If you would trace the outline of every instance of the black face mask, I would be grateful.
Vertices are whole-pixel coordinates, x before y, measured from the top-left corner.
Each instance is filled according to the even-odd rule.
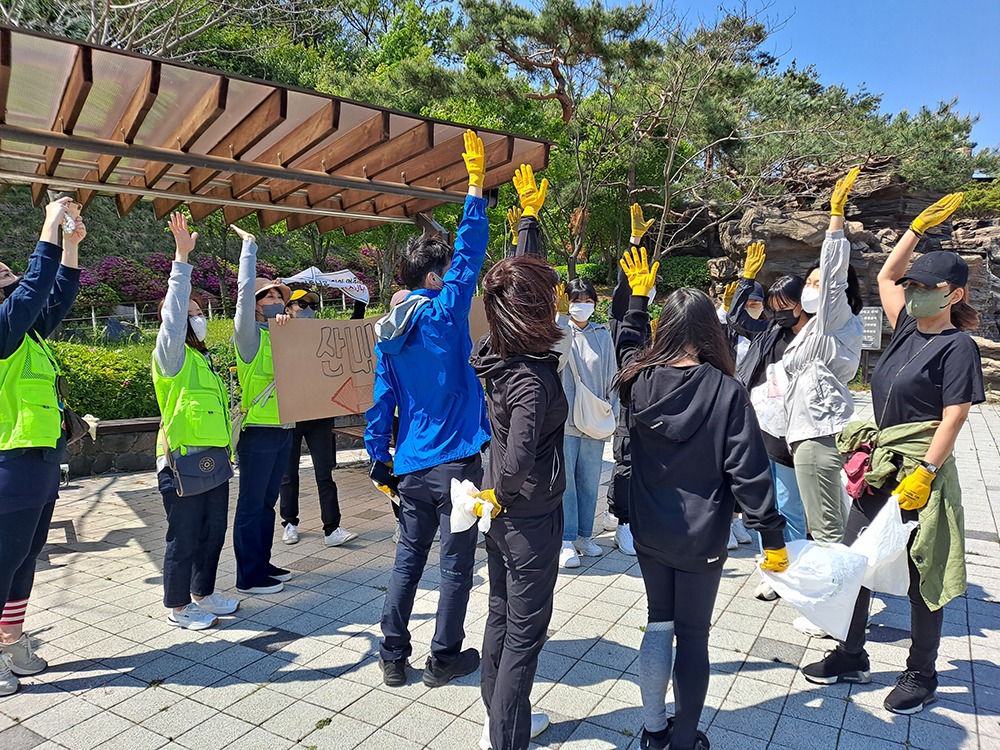
[[[2,292],[6,297],[10,297],[15,291],[18,287],[20,283],[21,277],[18,278],[5,287],[2,287]]]
[[[794,313],[794,309],[788,309],[784,310],[771,311],[771,319],[781,327],[786,328],[794,327],[798,323],[801,316]]]

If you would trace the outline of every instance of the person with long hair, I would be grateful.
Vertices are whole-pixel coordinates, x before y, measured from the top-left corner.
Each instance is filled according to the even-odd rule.
[[[850,242],[844,234],[844,210],[851,189],[860,171],[856,167],[837,182],[831,200],[831,216],[819,260],[807,273],[800,303],[809,320],[785,351],[782,362],[789,379],[785,397],[786,439],[792,454],[796,478],[805,513],[808,534],[815,542],[841,543],[845,529],[847,516],[842,480],[843,461],[835,440],[854,414],[854,400],[847,384],[857,375],[864,329],[858,314],[863,306],[858,280],[850,264]],[[825,635],[821,630],[806,627],[806,622],[797,620],[796,627],[812,635]]]
[[[709,682],[708,640],[713,609],[727,555],[727,543],[733,511],[742,508],[747,525],[760,533],[763,543],[762,569],[781,571],[789,565],[783,534],[785,521],[777,511],[767,452],[745,388],[734,377],[733,355],[711,299],[698,289],[679,289],[665,300],[651,347],[647,292],[654,285],[658,262],[649,268],[645,249],[633,249],[620,261],[632,291],[629,308],[623,319],[616,344],[622,366],[618,382],[628,421],[632,459],[629,508],[635,546],[647,596],[648,620],[639,651],[639,680],[643,712],[642,749],[652,750],[709,750],[708,738],[697,729]],[[664,702],[672,673],[677,714],[668,720]],[[676,636],[676,657],[671,656]]]
[[[767,259],[763,242],[755,242],[748,249],[743,280],[737,290],[728,320],[741,335],[746,335],[751,342],[746,355],[735,368],[736,378],[746,386],[762,432],[770,463],[778,510],[786,520],[784,531],[786,542],[806,538],[805,514],[799,491],[792,456],[786,440],[787,422],[785,402],[788,380],[782,361],[788,347],[807,323],[809,317],[800,304],[805,281],[799,276],[787,275],[780,277],[770,286],[765,295],[765,307],[770,317],[769,323],[753,317],[745,306],[755,288],[755,278]],[[778,597],[766,581],[762,580],[753,594],[757,599],[772,600]]]
[[[487,273],[482,282],[489,333],[476,343],[471,361],[477,375],[485,381],[488,412],[493,436],[482,496],[501,509],[486,535],[489,588],[489,605],[482,654],[481,691],[487,715],[480,747],[485,750],[526,750],[531,740],[549,725],[545,714],[531,712],[530,696],[539,656],[551,617],[563,534],[563,493],[567,484],[563,456],[564,432],[569,410],[558,371],[560,356],[556,349],[565,334],[555,323],[555,290],[560,278],[545,260],[526,255],[500,261]]]
[[[929,252],[909,262],[924,230],[942,224],[961,204],[963,193],[947,195],[917,216],[888,257],[878,276],[880,300],[894,334],[875,368],[871,380],[874,423],[850,423],[838,442],[845,453],[867,443],[873,447],[868,491],[859,494],[850,511],[844,542],[850,545],[888,502],[899,502],[903,519],[920,521],[910,540],[907,558],[910,579],[911,641],[905,669],[883,703],[887,710],[904,715],[917,713],[936,698],[937,680],[936,661],[941,638],[944,605],[965,593],[967,584],[961,487],[953,450],[973,404],[986,400],[979,349],[968,332],[979,326],[979,315],[969,304],[969,267],[958,254],[946,251]],[[861,588],[846,639],[820,661],[801,668],[806,679],[815,683],[870,682],[870,663],[864,644],[871,591]]]
[[[275,526],[275,507],[291,450],[291,437],[294,425],[280,422],[269,326],[271,321],[282,322],[288,319],[285,309],[290,297],[290,289],[278,281],[256,277],[256,244],[254,236],[235,225],[230,226],[242,240],[238,277],[238,288],[234,325],[234,343],[243,417],[236,449],[239,466],[239,489],[233,527],[234,548],[237,566],[236,585],[239,593],[261,595],[279,593],[292,576],[291,572],[270,563]]]
[[[47,204],[40,238],[28,261],[26,272],[19,279],[9,272],[2,274],[0,294],[0,696],[14,694],[20,685],[17,676],[36,675],[49,665],[35,653],[24,629],[25,616],[34,581],[36,561],[46,541],[60,482],[60,464],[67,443],[63,395],[58,385],[59,365],[45,341],[68,314],[79,291],[78,245],[87,234],[78,206],[67,197]],[[62,248],[59,244],[60,225],[64,228]]]
[[[206,344],[207,328],[204,299],[192,290],[190,256],[199,234],[190,232],[185,214],[174,212],[168,224],[175,241],[175,252],[166,295],[158,307],[159,328],[152,358],[152,380],[162,418],[161,434],[157,441],[158,484],[168,521],[163,568],[164,606],[168,608],[167,621],[184,629],[199,630],[216,625],[217,616],[235,613],[240,602],[223,596],[215,589],[218,566],[228,524],[229,476],[212,488],[181,497],[164,449],[164,442],[175,457],[208,453],[223,454],[227,465],[231,455],[231,429],[226,386],[211,364]]]

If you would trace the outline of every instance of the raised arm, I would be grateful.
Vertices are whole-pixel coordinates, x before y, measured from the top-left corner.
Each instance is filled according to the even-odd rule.
[[[73,231],[67,233],[64,226],[62,259],[46,306],[41,311],[33,327],[36,333],[43,338],[49,337],[69,313],[75,302],[80,289],[79,244],[86,236],[87,232],[84,220],[80,214],[80,205],[71,201],[66,203],[65,211],[73,220]]]
[[[188,261],[199,234],[189,232],[187,217],[178,211],[171,215],[168,225],[175,241],[175,253],[161,314],[162,321],[158,331],[154,351],[154,359],[160,374],[166,377],[173,377],[182,369],[186,353],[185,346],[188,330],[188,307],[191,294],[191,279],[192,267]]]
[[[856,167],[850,170],[846,176],[837,181],[831,200],[831,213],[829,225],[821,250],[819,269],[819,286],[820,294],[816,316],[816,329],[820,335],[836,330],[844,325],[852,314],[846,294],[850,253],[850,243],[846,238],[844,232],[844,212],[847,200],[860,169]]]
[[[506,218],[510,231],[510,243],[505,257],[514,257],[518,254],[519,234],[522,215],[522,209],[518,206],[513,206],[506,212]]]
[[[531,165],[523,164],[514,172],[513,183],[519,195],[523,211],[519,225],[519,235],[515,255],[520,256],[525,254],[545,260],[545,254],[540,241],[540,229],[538,215],[544,203],[547,194],[548,182],[545,178],[537,185]]]
[[[755,319],[746,310],[746,305],[755,287],[756,277],[766,262],[765,244],[759,241],[750,244],[747,249],[743,278],[738,285],[731,303],[727,310],[726,322],[735,332],[748,339],[752,340],[765,331],[769,323],[763,318]]]
[[[256,320],[256,307],[255,290],[257,246],[253,235],[233,224],[229,226],[241,237],[242,245],[238,273],[238,290],[234,321],[234,338],[237,354],[244,363],[250,363],[256,357],[260,343],[260,332]]]
[[[648,311],[648,293],[655,285],[659,263],[656,262],[649,268],[646,249],[633,247],[620,261],[621,268],[627,280],[631,293],[629,307],[619,328],[615,348],[618,365],[623,368],[632,362],[647,344],[651,336]]]
[[[881,304],[894,329],[899,316],[905,305],[905,291],[895,283],[905,274],[914,250],[926,229],[939,225],[949,218],[961,204],[964,194],[959,192],[947,195],[919,214],[915,219],[891,252],[878,275],[878,281]]]

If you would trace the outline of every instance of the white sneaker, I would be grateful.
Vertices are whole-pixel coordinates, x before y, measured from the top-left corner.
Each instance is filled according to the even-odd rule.
[[[168,615],[168,621],[172,624],[186,629],[197,630],[201,630],[206,629],[215,625],[217,621],[217,617],[212,613],[204,611],[196,604],[192,602],[180,611],[171,609]]]
[[[559,568],[579,568],[581,563],[573,543],[564,541],[560,554],[559,563]]]
[[[799,632],[814,638],[828,638],[831,636],[825,630],[815,625],[804,616],[799,616],[792,623],[794,628]]]
[[[11,667],[11,658],[9,654],[3,653],[0,656],[0,696],[7,696],[15,693],[18,689],[20,685],[18,678],[13,673]]]
[[[732,521],[731,528],[731,536],[735,537],[736,541],[740,544],[748,544],[752,542],[752,538],[745,526],[742,518],[736,518]]]
[[[10,668],[14,675],[25,676],[34,675],[43,671],[48,665],[46,661],[35,654],[27,634],[23,633],[19,639],[12,644],[0,645],[0,655],[7,655],[10,659]]]
[[[547,714],[539,712],[532,712],[531,717],[531,722],[530,739],[534,739],[547,729],[549,725],[549,719]],[[479,744],[480,750],[491,750],[491,745],[489,735],[489,719],[487,715],[484,721],[483,732]]]
[[[633,537],[630,528],[630,524],[619,524],[615,533],[614,540],[617,547],[625,554],[629,556],[636,556]]]
[[[605,510],[599,518],[603,528],[606,531],[614,531],[618,526],[618,520],[610,511]]]
[[[284,528],[282,539],[283,543],[290,545],[297,544],[299,541],[298,527],[292,524],[287,524]]]
[[[217,615],[227,615],[235,613],[239,607],[239,601],[235,599],[231,599],[224,597],[217,592],[213,592],[212,594],[194,602],[202,611]]]
[[[753,595],[756,599],[764,601],[773,601],[778,598],[778,594],[773,589],[767,581],[761,581],[756,588]]]
[[[325,537],[325,544],[329,547],[335,547],[340,546],[356,538],[357,534],[346,530],[341,527],[339,527]]]
[[[575,542],[575,546],[580,555],[591,557],[600,557],[603,553],[603,549],[593,541],[592,537],[578,537]]]

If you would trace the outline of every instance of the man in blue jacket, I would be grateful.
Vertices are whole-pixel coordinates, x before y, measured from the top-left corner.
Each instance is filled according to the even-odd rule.
[[[377,359],[373,405],[366,415],[365,446],[372,460],[372,477],[378,487],[392,497],[390,476],[399,476],[400,536],[383,612],[380,657],[386,686],[398,687],[407,683],[407,659],[412,651],[408,622],[419,582],[437,529],[441,528],[440,591],[435,631],[422,680],[427,687],[438,687],[479,668],[480,654],[473,648],[462,650],[465,617],[471,586],[477,535],[476,528],[452,535],[445,518],[451,514],[450,489],[451,479],[469,480],[478,486],[482,479],[481,449],[490,437],[483,389],[469,363],[472,345],[468,318],[488,239],[488,223],[482,189],[485,169],[483,142],[471,131],[466,131],[464,157],[469,173],[469,190],[453,250],[436,237],[423,236],[408,244],[401,265],[402,283],[413,292],[377,324]],[[389,452],[394,413],[398,410],[399,428],[394,458]]]

